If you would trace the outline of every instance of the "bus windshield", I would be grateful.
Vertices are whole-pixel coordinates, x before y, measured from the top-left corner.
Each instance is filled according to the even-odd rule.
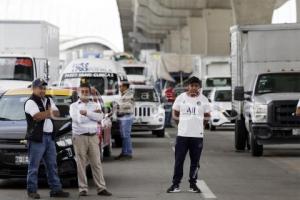
[[[9,57],[5,58],[0,58],[0,80],[15,80],[28,81],[32,81],[34,76],[33,63],[32,59],[27,57]]]
[[[111,73],[108,74],[104,73],[65,73],[63,77],[60,86],[65,87],[79,87],[80,83],[80,80],[83,79],[89,83],[91,87],[95,87],[100,94],[101,95],[117,95],[119,91],[118,84],[118,79],[117,74]]]

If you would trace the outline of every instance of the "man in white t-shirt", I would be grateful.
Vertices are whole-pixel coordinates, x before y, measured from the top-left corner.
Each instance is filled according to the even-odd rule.
[[[296,110],[296,116],[300,116],[300,100],[299,100]]]
[[[189,151],[191,162],[189,178],[190,186],[190,192],[200,193],[201,191],[196,184],[197,180],[197,176],[199,168],[199,163],[203,145],[204,124],[210,116],[211,108],[208,99],[200,93],[201,85],[201,81],[196,77],[191,77],[188,82],[188,91],[178,96],[175,101],[173,105],[173,118],[178,125],[178,134],[176,139],[175,154],[175,162],[173,179],[173,183],[167,191],[167,193],[181,192],[179,187],[183,174],[183,170],[184,162],[187,152]]]

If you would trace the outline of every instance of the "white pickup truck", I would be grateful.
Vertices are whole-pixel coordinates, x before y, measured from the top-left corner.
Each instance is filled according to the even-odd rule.
[[[152,131],[152,133],[158,137],[164,137],[165,133],[164,125],[165,121],[165,111],[162,104],[161,104],[159,96],[157,92],[153,86],[145,85],[131,85],[130,87],[134,93],[135,105],[134,120],[132,128],[133,131]]]

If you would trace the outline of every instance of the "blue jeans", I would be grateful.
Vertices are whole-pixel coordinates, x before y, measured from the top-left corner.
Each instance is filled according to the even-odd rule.
[[[122,117],[121,117],[118,119],[119,121],[120,132],[122,140],[122,155],[132,155],[132,149],[131,132],[133,120],[133,116],[131,115],[126,115]]]
[[[27,191],[31,193],[33,193],[37,192],[38,186],[38,172],[40,164],[41,160],[44,163],[49,187],[50,187],[51,191],[52,192],[56,192],[61,190],[62,188],[59,177],[58,178],[57,164],[56,147],[51,135],[48,135],[44,134],[42,143],[32,142],[34,141],[28,141],[28,155],[29,159],[27,179]]]

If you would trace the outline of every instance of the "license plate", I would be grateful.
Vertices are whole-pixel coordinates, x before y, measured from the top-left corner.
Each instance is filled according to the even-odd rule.
[[[20,156],[15,156],[15,164],[18,165],[27,165],[29,162],[28,156],[26,155],[18,155]]]
[[[300,129],[293,129],[292,132],[293,135],[296,136],[300,136]]]

